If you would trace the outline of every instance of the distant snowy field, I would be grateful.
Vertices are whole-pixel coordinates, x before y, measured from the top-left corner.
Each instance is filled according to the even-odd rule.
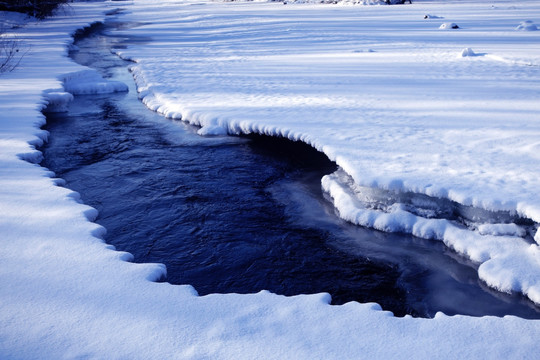
[[[17,36],[29,50],[16,72],[0,76],[0,355],[1,359],[38,358],[292,358],[526,358],[535,359],[539,351],[540,323],[512,317],[498,318],[437,315],[434,319],[396,318],[373,303],[330,306],[327,294],[285,297],[263,292],[251,295],[212,295],[199,298],[191,287],[152,282],[166,270],[158,264],[129,264],[130,254],[115,251],[99,239],[105,230],[91,222],[97,212],[79,202],[77,194],[56,185],[62,181],[38,165],[40,154],[34,147],[45,141],[43,107],[60,112],[73,94],[125,91],[124,84],[109,82],[65,58],[71,33],[122,6],[118,21],[137,22],[141,25],[125,32],[149,40],[120,51],[120,56],[137,61],[132,69],[143,101],[151,109],[201,126],[201,136],[256,132],[305,141],[330,156],[342,169],[322,180],[323,187],[332,197],[341,216],[360,225],[442,240],[450,247],[480,264],[479,275],[489,285],[502,291],[519,291],[540,304],[540,252],[534,239],[540,218],[540,35],[540,1],[419,1],[402,6],[329,5],[144,0],[78,3],[52,20],[11,28],[23,19],[4,13],[0,14],[8,33]],[[447,219],[448,209],[457,209],[460,219]],[[515,214],[530,220],[515,223]]]

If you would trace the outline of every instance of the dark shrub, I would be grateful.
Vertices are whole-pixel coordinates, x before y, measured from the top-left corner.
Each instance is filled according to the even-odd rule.
[[[71,1],[69,0],[0,0],[0,11],[12,11],[24,13],[35,17],[41,19],[51,16],[58,7]]]

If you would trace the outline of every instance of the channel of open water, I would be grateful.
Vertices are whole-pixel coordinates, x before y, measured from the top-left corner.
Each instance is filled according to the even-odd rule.
[[[97,222],[109,230],[105,240],[119,249],[133,254],[136,262],[157,262],[166,264],[168,283],[193,285],[200,295],[212,293],[252,293],[265,289],[278,294],[290,295],[326,292],[332,294],[332,304],[342,304],[349,301],[376,302],[397,316],[411,315],[431,318],[438,310],[447,314],[488,315],[515,315],[527,318],[540,318],[540,310],[523,297],[503,294],[490,290],[479,281],[475,266],[445,247],[441,242],[419,239],[409,235],[384,233],[352,225],[338,218],[331,203],[323,195],[320,183],[321,176],[335,171],[336,165],[307,145],[286,140],[259,136],[229,137],[199,137],[194,128],[181,122],[169,120],[149,110],[138,100],[134,83],[128,70],[130,64],[112,54],[111,49],[150,39],[115,36],[114,30],[131,25],[111,21],[76,36],[76,49],[69,54],[77,62],[95,68],[106,77],[125,82],[130,88],[130,93],[84,96],[77,96],[66,113],[48,115],[46,128],[50,133],[49,143],[43,147],[44,165],[66,181],[66,186],[80,193],[83,201],[99,210]]]

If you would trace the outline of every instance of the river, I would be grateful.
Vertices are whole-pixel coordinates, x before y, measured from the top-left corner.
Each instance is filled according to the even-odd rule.
[[[289,295],[324,292],[332,294],[332,303],[338,305],[349,301],[376,302],[397,316],[433,317],[435,313],[502,316],[510,314],[528,318],[540,318],[540,310],[521,296],[502,294],[487,288],[478,278],[475,266],[444,246],[441,242],[419,239],[409,235],[384,233],[352,225],[338,218],[332,205],[322,194],[320,182],[321,176],[335,171],[336,165],[307,145],[286,140],[259,136],[234,136],[201,137],[196,134],[197,129],[178,121],[169,120],[149,110],[140,102],[126,62],[111,53],[112,49],[151,39],[115,35],[114,29],[125,29],[135,25],[111,21],[77,35],[71,57],[79,63],[95,68],[106,77],[125,82],[130,88],[129,93],[85,96],[77,96],[66,113],[48,114],[46,128],[50,133],[49,143],[41,149],[44,154],[43,165],[65,180],[66,186],[80,193],[83,201],[99,210],[97,222],[108,230],[106,241],[118,249],[132,253],[136,262],[157,262],[166,264],[168,283],[193,285],[200,295],[215,293],[253,293],[264,289],[278,294]]]

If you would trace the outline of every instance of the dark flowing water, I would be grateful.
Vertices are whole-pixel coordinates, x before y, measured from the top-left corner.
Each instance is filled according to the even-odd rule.
[[[131,93],[76,97],[68,113],[49,115],[46,129],[51,133],[49,143],[43,148],[45,165],[66,181],[66,186],[81,193],[83,201],[99,210],[97,222],[108,229],[107,242],[133,254],[136,262],[160,262],[167,266],[167,281],[176,284],[192,284],[201,295],[212,293],[253,293],[263,289],[286,295],[325,292],[332,294],[333,304],[341,304],[349,301],[376,302],[396,315],[433,316],[438,310],[448,314],[497,315],[512,314],[528,318],[540,318],[539,310],[522,297],[502,294],[486,289],[478,279],[474,266],[450,251],[440,242],[424,240],[405,235],[383,233],[351,225],[336,217],[331,203],[321,193],[320,178],[335,170],[335,164],[305,144],[261,136],[241,137],[199,137],[191,126],[165,119],[146,109],[138,100],[126,63],[110,53],[109,49],[145,39],[115,37],[112,29],[127,25],[110,22],[106,27],[98,27],[78,36],[76,44],[80,50],[70,53],[76,61],[96,68],[106,76],[129,83]]]

